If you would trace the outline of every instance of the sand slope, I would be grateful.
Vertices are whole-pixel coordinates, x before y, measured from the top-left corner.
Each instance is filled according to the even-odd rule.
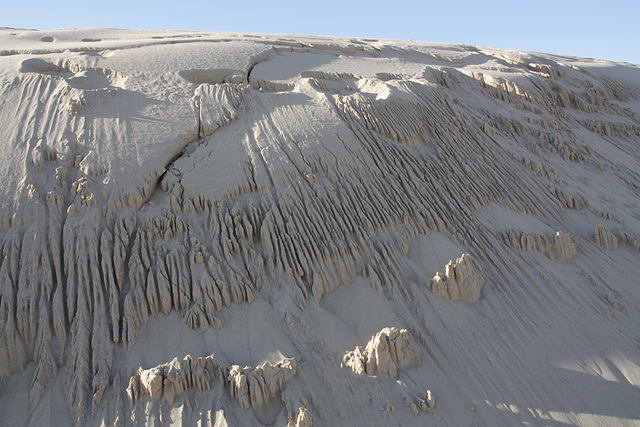
[[[450,44],[302,36],[188,32],[145,32],[107,29],[39,31],[0,29],[0,189],[0,424],[5,425],[396,425],[638,425],[640,410],[640,67],[632,64]]]

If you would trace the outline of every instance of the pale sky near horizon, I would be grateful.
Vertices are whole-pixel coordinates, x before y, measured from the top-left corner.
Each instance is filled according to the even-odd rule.
[[[622,61],[640,64],[640,0],[610,0],[606,2],[583,0],[540,0],[430,1],[393,0],[349,1],[324,0],[317,3],[287,0],[259,1],[254,0],[224,1],[185,0],[181,1],[115,0],[100,2],[59,0],[5,1],[0,16],[0,26],[46,30],[50,29],[103,27],[137,29],[170,29],[323,35],[400,39],[471,44],[490,47],[518,49]]]

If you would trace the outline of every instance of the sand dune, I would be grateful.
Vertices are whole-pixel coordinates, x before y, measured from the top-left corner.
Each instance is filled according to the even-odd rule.
[[[99,29],[39,31],[0,29],[0,182],[0,425],[289,425],[293,426],[376,425],[638,425],[640,416],[640,66],[582,58],[451,44],[309,36]]]

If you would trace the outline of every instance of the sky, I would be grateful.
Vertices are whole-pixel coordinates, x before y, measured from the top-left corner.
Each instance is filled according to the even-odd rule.
[[[165,1],[111,0],[104,2],[57,0],[27,0],[21,1],[1,0],[0,26],[46,30],[64,28],[85,28],[102,27],[136,29],[168,29],[321,35],[397,39],[470,44],[489,47],[527,50],[628,62],[640,64],[640,0],[579,1],[569,0],[500,0],[447,0],[431,1],[393,0],[347,1],[324,0],[318,2],[279,0],[206,1],[200,0]]]

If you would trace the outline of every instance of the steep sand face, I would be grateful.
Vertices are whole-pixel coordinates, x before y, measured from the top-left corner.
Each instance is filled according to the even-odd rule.
[[[147,32],[99,29],[38,32],[2,29],[0,35],[0,180],[0,425],[112,425],[308,425],[625,424],[640,419],[640,294],[637,287],[640,274],[640,68],[630,64],[458,45],[385,40],[189,32]]]

